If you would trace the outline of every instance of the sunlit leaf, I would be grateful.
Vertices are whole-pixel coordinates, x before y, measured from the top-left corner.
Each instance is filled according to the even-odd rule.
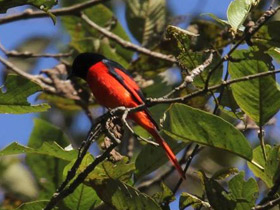
[[[27,98],[37,92],[43,90],[37,84],[19,76],[13,75],[9,75],[6,80],[4,86],[1,87],[0,92],[0,113],[17,114],[21,114],[33,112],[42,112],[47,110],[51,107],[47,104],[45,104],[31,105],[28,101],[27,103]]]
[[[42,146],[38,148],[34,148],[22,145],[16,142],[13,142],[8,146],[0,151],[0,156],[7,155],[21,154],[23,153],[38,154],[45,155],[58,158],[63,160],[70,161],[77,157],[77,151],[71,150],[73,151],[67,151],[60,146],[55,142],[43,142]]]
[[[235,0],[231,2],[228,8],[227,13],[228,22],[232,27],[234,31],[237,31],[243,24],[249,14],[250,11],[254,0]]]
[[[244,171],[242,171],[231,179],[228,184],[229,185],[229,189],[233,199],[236,203],[235,210],[241,210],[250,209],[255,206],[255,203],[258,196],[258,185],[256,181],[252,178],[248,179],[248,181],[245,181],[244,178],[245,174]]]
[[[260,77],[253,80],[246,81],[233,84],[231,86],[233,93],[233,95],[237,103],[244,112],[259,125],[263,125],[271,118],[277,113],[280,108],[280,92],[278,88],[277,84],[273,76],[267,76],[265,77]],[[274,69],[271,63],[271,58],[260,52],[244,50],[238,50],[233,53],[232,57],[238,60],[238,62],[231,62],[229,66],[229,72],[233,80],[234,79],[263,72],[267,72]]]
[[[262,181],[264,181],[267,186],[267,187],[271,188],[274,184],[280,173],[280,167],[279,163],[280,155],[280,147],[278,146],[271,147],[270,145],[266,145],[265,149],[267,157],[267,160],[264,159],[262,150],[260,146],[254,149],[254,156],[253,160],[258,164],[264,168],[264,170],[262,170],[258,168],[254,165],[250,163],[248,163],[248,165],[253,172],[255,176],[259,177]]]
[[[222,180],[234,174],[238,173],[238,169],[236,168],[230,167],[228,168],[224,168],[216,172],[212,177],[213,179],[218,180]]]
[[[254,174],[255,176],[260,178],[265,182],[268,187],[272,187],[273,184],[272,181],[271,177],[267,176],[267,174],[262,170],[258,167],[249,162],[247,162],[248,165],[251,170]],[[252,161],[256,163],[262,167],[265,168],[266,162],[264,158],[261,146],[257,146],[253,151],[253,157]],[[266,145],[265,148],[265,150],[268,156],[270,154],[272,149],[270,145]]]
[[[38,8],[39,9],[46,11],[50,9],[55,5],[56,5],[58,1],[56,0],[19,0],[15,1],[5,0],[0,0],[0,13],[5,13],[7,9],[14,7],[25,5],[27,4],[32,5]]]
[[[173,104],[170,108],[166,113],[166,119],[164,123],[164,132],[171,136],[180,140],[188,142],[192,141],[201,144],[231,152],[235,154],[248,160],[252,160],[252,150],[247,140],[241,132],[239,131],[232,125],[221,118],[204,111],[199,110],[182,104]]]
[[[180,199],[179,203],[180,209],[185,209],[187,207],[192,206],[194,208],[198,208],[202,206],[208,208],[210,208],[210,204],[202,200],[196,196],[188,193],[187,192],[183,192],[180,197]]]

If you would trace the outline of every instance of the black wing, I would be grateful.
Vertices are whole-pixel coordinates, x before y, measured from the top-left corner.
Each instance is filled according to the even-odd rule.
[[[103,59],[102,62],[106,65],[108,69],[110,74],[116,79],[125,87],[127,91],[129,91],[132,96],[134,100],[140,104],[145,103],[146,100],[141,90],[136,90],[134,89],[142,100],[143,101],[139,101],[139,100],[135,95],[135,93],[131,91],[131,90],[124,81],[124,80],[121,75],[118,74],[115,69],[117,69],[116,68],[120,70],[130,77],[133,81],[134,80],[133,78],[127,70],[122,66],[116,62],[107,59]],[[152,117],[150,111],[147,109],[145,109],[145,111],[147,115],[152,122],[156,127],[159,131],[159,127],[156,122]]]

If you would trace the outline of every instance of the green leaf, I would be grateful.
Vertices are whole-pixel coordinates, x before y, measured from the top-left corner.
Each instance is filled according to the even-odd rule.
[[[151,47],[151,43],[152,44],[160,39],[159,35],[163,33],[166,21],[166,17],[165,0],[126,0],[127,4],[126,13],[126,17],[129,29],[134,36],[143,46],[147,46]]]
[[[273,183],[272,179],[262,170],[258,167],[249,162],[247,162],[248,165],[250,169],[254,174],[257,178],[258,177],[265,182],[268,187],[272,187]],[[253,151],[253,157],[252,162],[254,162],[261,166],[261,167],[265,168],[266,162],[264,158],[261,146],[257,146]],[[270,145],[265,145],[265,149],[267,156],[271,156],[268,154],[270,154],[272,149]]]
[[[136,189],[129,185],[125,183],[118,180],[110,179],[104,179],[100,181],[90,180],[89,183],[96,191],[99,197],[107,204],[115,209],[120,210],[140,210],[144,209],[161,210],[160,206],[156,203],[154,199],[143,193],[142,193]]]
[[[120,45],[114,41],[100,35],[100,33],[95,30],[87,24],[82,21],[79,17],[69,16],[62,18],[63,23],[69,33],[71,37],[71,44],[79,53],[84,52],[98,52],[103,54],[110,59],[120,63],[125,67],[127,67],[133,53],[132,51],[125,49]],[[119,22],[115,18],[113,12],[108,8],[102,4],[98,4],[93,7],[89,8],[84,11],[87,16],[94,22],[100,26],[110,30],[113,33],[117,35],[123,39],[129,41],[129,38],[125,31]],[[73,3],[67,1],[63,1],[63,6],[68,5]],[[78,2],[84,2],[83,0]]]
[[[266,53],[270,55],[273,59],[275,59],[278,64],[280,63],[280,48],[270,48]]]
[[[206,175],[202,172],[200,172],[205,189],[207,197],[212,208],[216,210],[233,210],[236,204],[235,203],[231,198],[229,193],[216,181],[213,179],[206,177]]]
[[[200,39],[200,36],[189,31],[173,26],[167,26],[167,34],[169,39],[176,41],[179,51],[178,57],[176,57],[181,67],[190,71],[197,67],[205,62],[205,60],[209,58],[210,53],[200,52],[194,52],[190,50],[191,46],[195,40],[199,40],[197,43],[197,48],[203,48],[203,44],[200,44],[204,41],[198,39]],[[199,87],[203,87],[206,80],[209,72],[220,60],[220,56],[214,53],[213,59],[210,65],[203,71],[201,75],[196,77],[194,81],[194,84]],[[220,82],[223,72],[223,66],[220,66],[214,73],[210,79],[209,84],[214,85]],[[200,23],[202,29],[205,24],[209,29],[208,31],[217,31],[217,27],[213,29],[213,26],[205,23]],[[212,40],[218,36],[214,33],[214,37],[206,37],[208,38],[202,37],[201,39]],[[205,43],[206,45],[210,43]],[[205,34],[203,30],[203,34]]]
[[[196,196],[188,193],[187,192],[183,192],[180,197],[179,203],[180,209],[185,209],[187,207],[191,206],[196,209],[196,208],[200,208],[202,206],[206,208],[210,208],[211,207],[210,204],[202,200]]]
[[[209,57],[210,53],[200,52],[186,52],[182,51],[178,57],[179,58],[177,58],[179,62],[185,69],[192,70],[205,62]],[[202,87],[202,89],[205,85],[205,82],[208,76],[209,71],[213,69],[219,61],[221,59],[219,55],[215,54],[214,53],[213,58],[213,59],[211,63],[200,75],[195,77],[193,84],[197,86],[198,87]],[[217,69],[215,70],[210,79],[209,84],[211,86],[220,83],[221,81],[222,76],[223,72],[223,65],[222,65]]]
[[[277,178],[279,177],[280,173],[280,165],[279,161],[280,157],[280,146],[278,145],[273,147],[268,155],[267,160],[265,166],[264,172],[265,172],[272,182],[274,184]]]
[[[28,5],[32,5],[38,8],[39,9],[46,11],[50,9],[55,5],[56,5],[58,1],[56,0],[19,0],[15,1],[5,0],[0,0],[0,13],[5,13],[7,9],[14,7],[20,6],[28,4]]]
[[[53,104],[57,107],[64,110],[70,110],[72,111],[77,110],[81,110],[81,106],[77,105],[74,100],[62,97],[51,94],[46,93],[42,92],[38,97],[38,99],[43,100],[45,100],[52,104]]]
[[[241,29],[241,27],[249,14],[250,11],[253,4],[253,0],[235,0],[231,2],[228,8],[227,13],[228,22],[231,26],[235,32],[239,29]]]
[[[165,152],[161,147],[157,147],[147,144],[140,152],[137,157],[135,163],[136,169],[136,173],[135,175],[138,180],[141,178],[157,169],[168,161],[168,159]],[[185,143],[178,143],[166,135],[162,135],[165,133],[161,133],[162,136],[175,154],[182,150],[186,145]]]
[[[171,39],[172,40],[176,41],[178,49],[183,52],[188,50],[190,48],[191,40],[192,37],[196,37],[200,35],[191,32],[187,30],[185,30],[175,26],[169,25],[166,29],[166,34],[167,38]]]
[[[18,208],[16,209],[19,210],[33,210],[44,209],[48,202],[47,200],[38,200],[40,201],[36,201],[28,202],[23,204]],[[56,210],[59,208],[56,207],[52,209]]]
[[[90,187],[85,185],[86,184],[80,184],[74,191],[73,193],[72,193],[63,200],[64,203],[66,207],[67,207],[70,209],[77,209],[81,210],[86,209],[92,209],[98,205],[101,201],[98,197],[95,191],[95,190]]]
[[[89,180],[102,180],[108,178],[117,179],[124,182],[128,181],[131,177],[132,173],[135,169],[134,163],[132,162],[130,163],[127,157],[123,157],[123,158],[115,163],[113,163],[109,161],[104,161],[97,166],[94,171],[93,171],[87,176],[86,181]],[[91,154],[87,154],[82,161],[82,162],[78,169],[78,173],[84,171],[87,166],[95,160]],[[73,165],[75,161],[73,160],[67,167],[68,170]],[[64,172],[64,176],[66,176],[65,172],[67,172],[65,168]]]
[[[238,169],[236,168],[231,167],[227,168],[224,168],[216,172],[215,173],[212,177],[213,179],[218,180],[222,180],[236,173],[238,173]]]
[[[280,107],[280,92],[275,81],[274,76],[266,76],[247,81],[241,82],[236,83],[231,85],[234,97],[237,103],[244,112],[259,125],[263,125],[279,111]],[[229,72],[232,79],[235,79],[258,73],[264,72],[268,72],[269,70],[273,70],[270,57],[260,52],[244,50],[238,50],[233,53],[232,57],[238,60],[238,62],[230,62],[229,68]]]
[[[42,112],[47,110],[51,107],[47,104],[44,104],[32,105],[27,102],[27,98],[37,92],[42,90],[38,85],[26,79],[19,76],[13,75],[8,75],[8,76],[5,82],[5,85],[0,88],[0,113],[13,114],[20,114],[34,112]]]
[[[252,150],[247,140],[241,132],[239,131],[232,125],[221,118],[204,111],[199,110],[182,104],[173,104],[170,108],[166,113],[166,119],[164,123],[164,132],[173,137],[181,140],[187,142],[192,141],[201,144],[231,152],[235,154],[248,160],[252,160]]]
[[[0,156],[7,155],[12,155],[25,153],[34,154],[38,154],[45,155],[58,158],[63,160],[70,161],[71,161],[77,157],[77,151],[71,150],[73,151],[67,151],[60,146],[55,142],[45,142],[38,148],[33,148],[26,146],[20,144],[16,142],[13,142],[5,148],[1,150],[0,151]]]
[[[53,194],[62,181],[62,172],[65,166],[69,162],[67,161],[50,156],[37,154],[33,154],[27,153],[26,157],[26,161],[29,167],[33,173],[38,184],[41,189],[40,193],[39,198],[44,199],[49,199],[52,194]],[[62,131],[51,124],[43,120],[39,119],[35,119],[35,124],[28,143],[28,147],[35,148],[41,148],[44,142],[53,142],[54,140],[62,147],[66,147],[69,143]]]
[[[161,181],[161,186],[160,184],[161,189],[160,191],[156,193],[152,196],[155,200],[157,203],[161,204],[170,203],[176,199],[172,191],[162,182]]]
[[[266,150],[267,158],[266,162],[263,157],[262,151],[260,146],[254,149],[254,162],[255,162],[260,165],[265,169],[263,170],[259,169],[255,166],[250,163],[248,163],[249,168],[251,169],[255,176],[259,177],[260,179],[264,181],[267,186],[267,187],[271,188],[274,184],[280,173],[280,166],[279,162],[280,156],[280,146],[275,146],[271,148],[271,146],[270,145],[266,145]]]
[[[235,210],[245,210],[250,209],[255,206],[255,203],[258,196],[258,185],[256,181],[252,178],[251,177],[248,181],[244,181],[244,175],[245,175],[244,171],[242,171],[231,179],[228,184],[229,186],[230,192],[232,196],[236,203]]]
[[[260,28],[254,35],[251,39],[254,44],[261,45],[267,48],[276,47],[280,47],[280,39],[279,35],[280,31],[280,21],[271,21]]]
[[[85,209],[85,210],[94,208],[95,207],[102,201],[100,199],[93,188],[81,183],[74,191],[74,192],[67,196],[63,201],[66,207],[70,209],[78,209],[82,210]],[[71,168],[76,160],[74,160],[66,166],[63,171],[63,176],[65,180],[67,173]],[[93,159],[91,155],[87,154],[85,158],[81,164],[85,164],[85,162],[89,163],[90,160],[90,163]]]
[[[229,26],[227,26],[223,24],[219,24],[212,21],[205,20],[199,19],[195,19],[193,20],[192,20],[188,28],[194,31],[199,34],[199,36],[193,37],[192,36],[190,48],[193,50],[190,52],[200,51],[204,51],[207,49],[214,49],[221,50],[230,43],[228,42],[229,37],[224,35],[223,31],[228,29],[225,28]],[[213,61],[215,61],[214,58]]]
[[[111,161],[106,161],[102,163],[102,167],[107,176],[113,179],[115,179],[126,182],[127,181],[131,178],[131,176],[135,169],[135,166],[133,162],[130,163],[128,158],[126,157],[115,163],[109,162]]]

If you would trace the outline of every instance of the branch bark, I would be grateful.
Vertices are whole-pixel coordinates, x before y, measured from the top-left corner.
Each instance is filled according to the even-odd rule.
[[[85,14],[81,13],[80,17],[89,25],[110,39],[115,41],[122,46],[127,49],[128,49],[147,55],[163,60],[168,61],[172,63],[177,63],[176,59],[171,55],[167,55],[149,50],[149,49],[139,46],[125,40],[111,32],[104,28],[98,25],[89,19]]]
[[[63,16],[76,14],[81,11],[90,7],[97,4],[106,2],[108,0],[91,0],[83,3],[75,4],[75,5],[63,8],[49,10],[49,12],[56,16]],[[40,11],[35,11],[31,9],[28,9],[23,12],[18,14],[8,16],[1,18],[0,19],[0,24],[10,23],[11,22],[21,20],[34,18],[38,18],[49,17],[49,16],[46,12]]]

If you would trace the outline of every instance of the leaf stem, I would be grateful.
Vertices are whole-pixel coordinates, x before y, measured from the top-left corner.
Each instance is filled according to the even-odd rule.
[[[264,135],[264,131],[262,126],[263,125],[259,126],[258,136],[260,143],[263,155],[265,162],[267,159],[267,157],[265,148]]]
[[[247,162],[249,162],[259,169],[263,171],[264,171],[264,168],[258,163],[253,160],[249,161]]]

